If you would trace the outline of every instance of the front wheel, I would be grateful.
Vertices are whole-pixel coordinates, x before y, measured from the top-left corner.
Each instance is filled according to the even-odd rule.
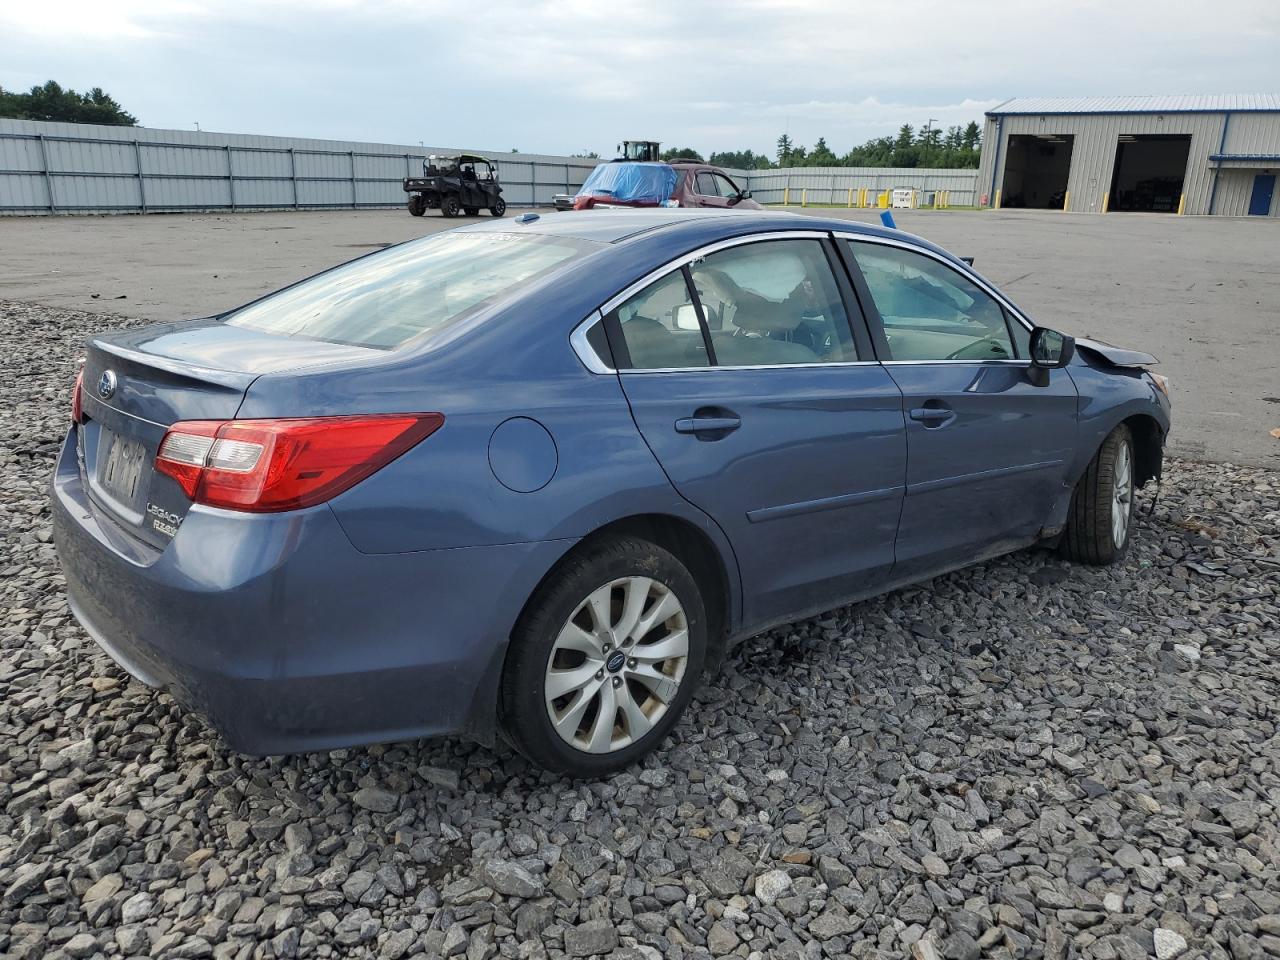
[[[512,637],[502,681],[503,727],[518,750],[540,767],[576,778],[600,777],[627,767],[659,745],[678,720],[697,686],[704,662],[707,637],[703,603],[697,585],[685,566],[667,550],[637,538],[618,538],[595,545],[568,559],[537,592]]]
[[[442,198],[440,206],[441,212],[444,217],[452,218],[460,215],[461,211],[461,206],[458,197],[450,195]]]
[[[1135,506],[1134,453],[1132,435],[1128,427],[1122,424],[1108,435],[1077,485],[1061,543],[1061,552],[1072,560],[1097,565],[1110,565],[1122,559],[1128,549]]]
[[[502,197],[498,197],[489,209],[492,216],[497,217],[504,217],[506,210],[506,202]]]
[[[407,202],[408,210],[412,216],[419,217],[423,216],[426,209],[426,202],[423,196],[415,194],[410,196]]]

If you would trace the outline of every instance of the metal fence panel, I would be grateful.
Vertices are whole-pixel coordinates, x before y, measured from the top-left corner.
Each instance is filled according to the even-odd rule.
[[[975,204],[978,171],[973,169],[873,168],[783,168],[785,169],[749,171],[747,177],[753,196],[758,202],[769,204],[857,205],[859,190],[870,190],[872,204],[878,194],[898,188],[913,189],[922,194],[950,191],[950,205],[967,206]]]
[[[598,161],[571,157],[486,152],[482,150],[384,144],[0,119],[0,214],[103,212],[143,212],[163,210],[267,209],[317,207],[397,207],[405,202],[401,179],[419,173],[427,156],[466,152],[488,155],[498,167],[508,205],[550,205],[554,193],[575,192]]]
[[[464,152],[487,154],[497,166],[509,206],[547,206],[557,193],[575,192],[598,161],[583,158],[529,154],[489,153],[479,150],[56,123],[0,119],[0,214],[123,212],[190,210],[398,207],[405,202],[401,178],[420,172],[426,156]],[[782,170],[728,171],[762,203],[848,204],[862,188],[877,193],[907,186],[925,192],[948,190],[952,205],[975,204],[977,170],[791,168]]]

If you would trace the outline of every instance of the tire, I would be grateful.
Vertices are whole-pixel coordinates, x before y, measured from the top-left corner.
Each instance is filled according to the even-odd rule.
[[[647,541],[628,537],[602,541],[565,560],[535,593],[512,636],[503,673],[501,691],[502,724],[513,745],[536,766],[575,778],[598,778],[630,766],[661,743],[679,719],[699,683],[708,644],[703,600],[691,574],[673,554]],[[624,623],[634,624],[615,649],[607,643]],[[602,722],[611,704],[613,722]],[[600,629],[600,615],[609,620],[606,630]],[[555,696],[549,684],[565,692]]]
[[[1077,484],[1059,551],[1069,559],[1094,565],[1108,565],[1120,561],[1127,552],[1131,537],[1135,505],[1134,464],[1134,446],[1130,429],[1122,424],[1109,434]]]
[[[479,212],[479,208],[473,207],[467,207],[464,211],[467,217],[474,217],[478,216]]]
[[[494,217],[500,218],[504,216],[506,211],[506,202],[502,197],[498,197],[489,209],[490,214]]]
[[[425,213],[426,207],[425,198],[419,195],[411,195],[407,202],[407,207],[410,214],[416,217],[421,217]]]
[[[453,195],[447,195],[441,198],[440,208],[441,212],[444,217],[451,218],[459,216],[461,212],[460,202],[457,196]]]

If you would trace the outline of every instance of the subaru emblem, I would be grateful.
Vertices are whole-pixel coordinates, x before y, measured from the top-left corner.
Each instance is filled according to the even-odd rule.
[[[97,390],[98,396],[105,401],[113,396],[117,388],[117,378],[115,373],[111,370],[105,370],[98,381]]]

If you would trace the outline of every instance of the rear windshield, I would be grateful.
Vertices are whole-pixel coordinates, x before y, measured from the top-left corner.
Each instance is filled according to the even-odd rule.
[[[587,252],[591,244],[571,238],[493,233],[446,233],[413,241],[341,266],[237,310],[223,318],[229,324],[272,333],[374,348],[393,349],[409,340],[440,329],[505,296]]]

